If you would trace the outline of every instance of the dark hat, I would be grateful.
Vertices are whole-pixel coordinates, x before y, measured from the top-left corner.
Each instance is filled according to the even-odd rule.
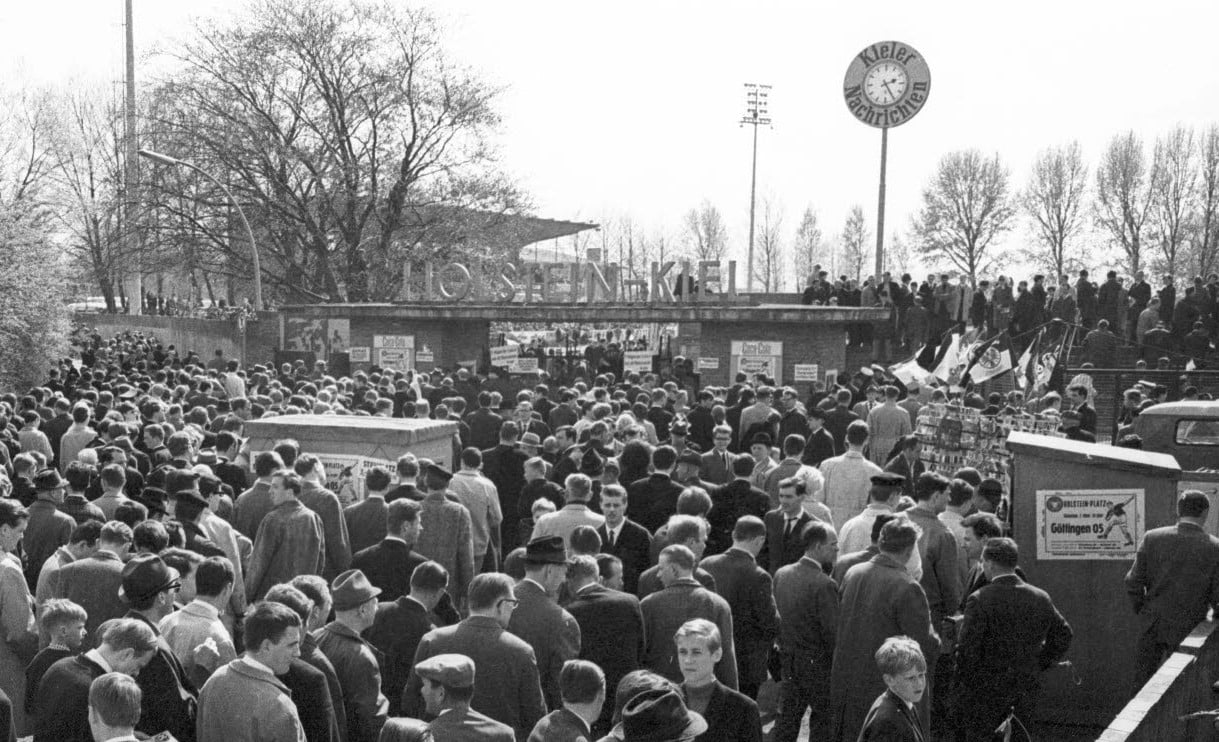
[[[172,469],[166,472],[165,479],[165,491],[168,496],[173,496],[183,492],[190,491],[198,492],[199,488],[198,483],[200,475],[192,470],[188,469]]]
[[[150,518],[157,513],[165,514],[167,513],[165,504],[167,499],[167,494],[164,489],[156,487],[145,487],[138,496],[133,499],[145,506],[148,511]]]
[[[678,457],[677,462],[679,464],[687,464],[699,467],[702,465],[702,460],[699,454],[691,450],[687,449],[682,451]]]
[[[771,437],[768,433],[762,432],[754,435],[750,442],[750,446],[755,445],[764,445],[768,447],[773,447],[773,441]]]
[[[542,441],[536,433],[527,432],[522,435],[519,444],[523,447],[531,447],[536,448],[541,446]]]
[[[350,569],[337,576],[331,584],[334,608],[337,611],[353,609],[381,594],[382,590],[373,586],[363,572],[358,569]]]
[[[987,478],[982,480],[977,489],[979,495],[985,496],[989,494],[993,495],[1002,496],[1003,492],[1003,486],[1000,480],[993,478]]]
[[[580,462],[580,472],[589,476],[600,476],[604,470],[604,459],[594,448],[590,448],[584,452]]]
[[[654,688],[637,694],[627,702],[622,713],[622,729],[625,739],[635,742],[668,742],[692,740],[707,730],[708,724],[701,715],[689,710],[678,691],[672,689]]]
[[[217,452],[214,448],[206,448],[201,450],[200,450],[196,457],[196,463],[200,464],[204,464],[209,466],[213,466],[220,462]]]
[[[33,479],[33,484],[36,491],[48,491],[65,488],[67,483],[60,475],[58,471],[52,468],[47,468],[37,473]]]
[[[453,477],[452,472],[436,462],[428,460],[424,466],[424,460],[420,460],[420,467],[424,474],[432,473],[440,477],[446,482],[450,481]]]
[[[166,564],[159,556],[151,554],[133,556],[123,568],[121,574],[121,585],[119,596],[131,603],[142,601],[180,583],[178,572]]]
[[[899,487],[903,485],[905,481],[905,476],[897,473],[889,472],[882,472],[870,477],[871,484],[880,486]]]
[[[684,420],[677,420],[673,422],[669,426],[670,433],[682,436],[688,435],[689,431],[689,424]]]
[[[459,654],[439,654],[417,663],[414,669],[419,676],[450,688],[468,688],[473,687],[475,680],[475,665],[472,659],[467,656]]]
[[[526,547],[525,559],[526,563],[537,564],[566,564],[567,556],[563,538],[559,536],[543,536],[529,542]]]

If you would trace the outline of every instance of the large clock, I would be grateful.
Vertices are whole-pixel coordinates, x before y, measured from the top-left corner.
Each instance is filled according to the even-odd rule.
[[[926,101],[930,85],[929,69],[922,55],[910,45],[895,41],[883,41],[870,45],[855,56],[848,68],[844,81],[844,95],[848,108],[857,119],[876,128],[889,128],[906,122],[918,112]]]

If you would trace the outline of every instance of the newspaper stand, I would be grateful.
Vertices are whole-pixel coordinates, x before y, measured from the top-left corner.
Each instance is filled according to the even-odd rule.
[[[344,500],[364,498],[364,473],[374,465],[386,466],[393,470],[399,455],[409,452],[449,467],[453,458],[453,436],[458,432],[456,423],[448,421],[340,415],[311,415],[287,415],[248,421],[245,427],[252,459],[256,453],[272,449],[277,441],[288,438],[299,441],[302,451],[317,455],[327,470],[327,486]]]
[[[1071,667],[1060,666],[1044,674],[1042,697],[1037,705],[1040,720],[1053,723],[1107,725],[1132,695],[1137,624],[1123,582],[1145,531],[1174,523],[1177,483],[1182,470],[1170,455],[1013,431],[1006,443],[1013,454],[1012,533],[1020,549],[1020,564],[1029,582],[1047,591],[1075,631],[1068,657]]]

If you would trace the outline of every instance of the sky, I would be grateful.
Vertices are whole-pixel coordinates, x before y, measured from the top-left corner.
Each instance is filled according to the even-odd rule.
[[[859,204],[875,230],[881,132],[856,121],[843,103],[842,80],[851,57],[873,42],[894,38],[915,47],[929,63],[932,80],[928,101],[917,117],[889,132],[886,236],[907,231],[939,159],[955,149],[975,148],[1000,155],[1021,187],[1039,150],[1078,139],[1091,166],[1113,135],[1133,128],[1149,142],[1178,123],[1199,127],[1219,122],[1219,70],[1214,61],[1213,29],[1219,18],[1219,3],[1185,0],[1095,2],[1030,0],[1022,3],[912,2],[822,3],[803,1],[637,0],[592,3],[567,0],[448,0],[426,3],[444,20],[453,56],[504,89],[499,105],[504,121],[500,144],[504,166],[532,196],[539,217],[599,222],[628,215],[650,234],[680,239],[682,214],[707,199],[725,214],[732,251],[743,260],[748,231],[752,130],[741,126],[745,82],[770,83],[772,127],[758,130],[757,202],[767,195],[784,212],[783,233],[793,235],[805,208],[812,205],[827,236],[840,233],[851,206]],[[0,72],[45,84],[77,79],[117,84],[122,78],[122,0],[58,0],[40,3],[6,1],[0,13]],[[192,17],[234,13],[244,0],[134,0],[137,55],[182,36]],[[999,246],[1011,251],[1034,238],[1022,222]]]

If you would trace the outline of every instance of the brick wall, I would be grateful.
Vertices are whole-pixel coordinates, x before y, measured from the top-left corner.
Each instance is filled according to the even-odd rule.
[[[846,369],[845,323],[820,323],[804,327],[799,325],[738,322],[705,322],[698,325],[697,341],[693,339],[694,325],[682,324],[682,335],[697,343],[700,357],[719,358],[719,369],[703,370],[701,380],[704,385],[727,385],[732,381],[731,356],[732,341],[783,341],[782,375],[781,384],[793,384],[795,364],[819,364],[822,375],[828,369],[837,369],[841,372]]]
[[[372,347],[375,335],[414,335],[416,351],[426,344],[435,355],[434,363],[418,362],[418,370],[429,371],[436,365],[452,368],[461,361],[480,360],[488,342],[490,322],[486,321],[449,319],[433,321],[408,321],[392,318],[352,318],[351,323],[351,347]],[[371,364],[353,364],[353,370],[366,369]]]

